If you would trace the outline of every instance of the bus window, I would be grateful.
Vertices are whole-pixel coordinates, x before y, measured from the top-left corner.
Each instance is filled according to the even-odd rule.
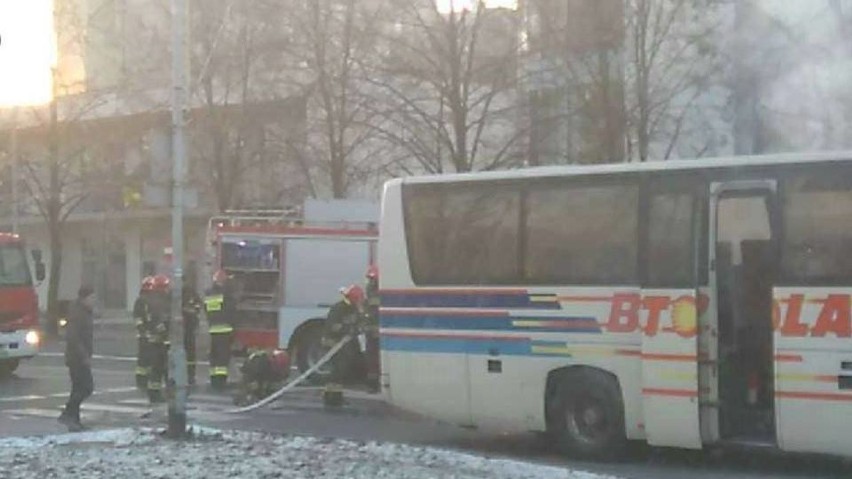
[[[524,254],[526,283],[534,284],[571,284],[610,285],[635,283],[637,279],[637,265],[638,187],[624,184],[593,186],[536,188],[529,193],[527,203],[526,246]]]
[[[426,190],[411,190],[406,196],[407,221],[411,267],[415,283],[426,285],[469,285],[508,284],[516,281],[519,269],[518,250],[518,230],[520,210],[520,192],[503,189],[464,188],[438,188]]]
[[[821,285],[848,284],[852,277],[852,203],[852,185],[846,177],[832,175],[821,177],[799,177],[787,182],[783,197],[784,239],[782,255],[782,270],[784,279],[792,284],[805,285]]]
[[[690,193],[666,193],[651,196],[648,205],[648,236],[646,262],[646,277],[643,283],[645,287],[694,287],[694,259],[695,247],[694,243],[695,219],[695,196]]]

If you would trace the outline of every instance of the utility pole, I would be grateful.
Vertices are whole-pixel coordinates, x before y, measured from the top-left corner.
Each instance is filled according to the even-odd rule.
[[[186,154],[185,135],[187,100],[187,79],[188,69],[187,40],[188,0],[171,0],[172,36],[172,101],[171,105],[173,174],[172,180],[172,291],[168,391],[168,437],[178,439],[186,436],[187,371],[186,352],[183,345],[182,298],[183,290],[183,206]]]

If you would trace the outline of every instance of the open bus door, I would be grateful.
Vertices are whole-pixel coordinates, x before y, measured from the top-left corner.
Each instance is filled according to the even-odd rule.
[[[774,405],[772,294],[778,261],[778,210],[775,179],[730,181],[711,184],[709,269],[710,291],[716,317],[709,320],[714,324],[716,377],[708,386],[713,390],[718,421],[715,439],[730,442],[776,445]]]

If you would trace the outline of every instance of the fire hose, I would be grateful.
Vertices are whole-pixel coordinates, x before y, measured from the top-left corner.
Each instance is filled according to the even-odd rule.
[[[294,380],[287,383],[277,391],[271,395],[253,404],[240,408],[226,411],[233,414],[248,412],[264,406],[274,401],[297,386],[304,381],[334,357],[353,337],[352,335],[346,335],[337,343],[321,358],[310,368]]]

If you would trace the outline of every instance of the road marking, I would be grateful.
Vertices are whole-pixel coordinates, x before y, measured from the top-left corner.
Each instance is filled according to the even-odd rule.
[[[0,398],[0,402],[13,402],[33,400],[42,399],[47,399],[43,396],[33,395],[27,395],[25,396],[8,397]]]
[[[58,417],[56,412],[60,411],[60,408],[52,409],[30,408],[25,408],[23,409],[19,409],[4,411],[6,413],[13,415],[35,416],[38,417],[50,417],[54,418]]]
[[[139,415],[150,411],[151,407],[134,407],[117,405],[94,403],[84,403],[82,406],[82,410],[120,413],[133,414]]]
[[[114,361],[125,362],[136,362],[138,358],[134,357],[121,356],[103,355],[93,355],[92,358],[98,360]],[[41,352],[36,356],[53,357],[60,357],[64,358],[64,353],[56,352]],[[205,361],[197,361],[197,365],[209,366],[209,362]]]

